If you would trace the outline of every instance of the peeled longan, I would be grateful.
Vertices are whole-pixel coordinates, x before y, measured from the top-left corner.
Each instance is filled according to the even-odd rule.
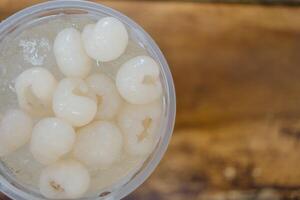
[[[65,161],[60,161],[49,166],[42,170],[40,177],[39,183],[39,187],[41,194],[48,198],[53,199],[74,199],[82,197],[88,189],[90,184],[90,176],[88,170],[82,164],[77,161],[73,160],[67,160]]]
[[[158,101],[150,104],[144,105],[136,105],[128,104],[123,108],[118,116],[118,124],[124,135],[125,150],[132,155],[145,155],[149,154],[153,150],[155,143],[155,135],[154,135],[158,128],[161,116],[161,105]]]
[[[92,168],[103,168],[101,169],[107,168],[115,162],[120,158],[123,145],[123,140],[122,135],[118,127],[114,123],[106,121],[98,121],[100,122],[95,122],[81,129],[77,133],[78,135],[74,149],[74,157],[88,166]]]
[[[17,77],[15,85],[16,92],[20,108],[31,114],[41,116],[48,115],[52,113],[51,108],[52,99],[54,91],[56,88],[57,82],[53,75],[47,70],[41,67],[34,67],[29,69],[28,69],[23,72]]]
[[[24,145],[30,140],[33,123],[32,120],[29,115],[24,112],[21,110],[13,109],[15,110],[10,110],[5,113],[0,124],[0,156],[5,156],[15,151]]]
[[[53,110],[56,116],[66,121],[70,124],[75,127],[80,127],[86,125],[91,122],[94,118],[96,114],[97,110],[97,101],[95,93],[90,89],[86,82],[80,79],[74,78],[65,78],[59,83],[57,88],[54,93],[53,100]]]
[[[81,35],[79,31],[73,28],[67,28],[59,32],[57,36],[56,36],[53,48],[58,67],[63,74],[68,77],[82,78],[86,77],[89,73],[92,65],[91,59],[89,58],[84,50],[83,44],[81,39]]]
[[[123,54],[128,44],[128,34],[126,28],[122,22],[115,18],[111,17],[105,17],[101,19],[95,24],[86,25],[82,33],[82,38],[85,49],[88,55],[92,58],[100,61],[105,62],[113,60],[117,58]]]
[[[149,56],[137,56],[124,63],[120,68],[117,74],[116,79],[116,85],[122,97],[128,102],[132,104],[147,104],[152,102],[156,100],[161,96],[162,92],[162,86],[159,77],[160,73],[158,64]]]
[[[44,118],[35,125],[33,129],[30,147],[31,152],[36,160],[43,164],[47,165],[55,162],[68,153],[72,150],[74,144],[76,139],[76,135],[73,127],[64,121],[58,118]]]
[[[97,119],[106,120],[110,120],[115,117],[120,108],[122,103],[122,99],[117,90],[114,81],[104,74],[94,74],[90,76],[89,76],[86,81],[89,86],[95,93],[98,99],[98,110],[96,116]]]

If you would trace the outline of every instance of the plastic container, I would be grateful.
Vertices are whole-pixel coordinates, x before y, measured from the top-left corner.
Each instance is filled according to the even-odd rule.
[[[130,193],[143,183],[154,170],[163,156],[167,148],[170,138],[172,134],[175,120],[176,104],[176,100],[174,86],[171,74],[167,63],[163,55],[158,47],[149,35],[138,25],[130,19],[122,14],[112,9],[102,5],[85,1],[52,1],[33,6],[25,9],[13,15],[0,23],[0,44],[6,36],[14,37],[27,27],[33,24],[57,15],[88,14],[98,18],[105,16],[112,16],[122,21],[134,36],[144,47],[148,52],[161,66],[161,79],[164,90],[164,112],[160,129],[160,137],[155,149],[139,171],[134,175],[132,177],[129,182],[123,183],[117,188],[111,188],[100,197],[99,195],[82,199],[121,199]],[[9,177],[5,171],[3,166],[0,165],[0,190],[12,199],[25,200],[46,199],[39,194],[32,192],[22,185],[18,183],[16,179]]]

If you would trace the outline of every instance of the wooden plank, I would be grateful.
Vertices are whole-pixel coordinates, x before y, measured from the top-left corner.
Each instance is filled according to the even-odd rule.
[[[7,200],[9,198],[5,197],[5,195],[0,193],[0,200]]]
[[[271,120],[257,121],[237,122],[216,128],[192,129],[188,129],[178,130],[175,134],[167,153],[159,167],[147,182],[132,195],[127,198],[127,200],[134,199],[161,199],[165,200],[174,199],[197,199],[201,200],[214,199],[263,199],[264,195],[269,195],[267,200],[281,199],[295,197],[300,198],[300,173],[299,169],[300,159],[300,140],[299,129],[300,121],[276,121]]]
[[[11,15],[11,14],[16,12],[24,8],[44,1],[40,0],[21,0],[23,1],[15,0],[1,0],[0,3],[0,12],[1,14],[5,14],[7,16]]]

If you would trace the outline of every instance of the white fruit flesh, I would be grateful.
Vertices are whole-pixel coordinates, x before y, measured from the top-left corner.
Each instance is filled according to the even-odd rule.
[[[154,145],[154,134],[157,130],[159,124],[161,113],[161,107],[160,103],[156,102],[151,104],[145,105],[132,105],[128,104],[123,108],[118,117],[118,124],[124,134],[125,148],[127,152],[133,155],[145,155],[151,153]]]
[[[96,95],[91,91],[86,82],[80,79],[71,78],[67,78],[62,80],[59,84],[54,94],[53,101],[53,110],[56,116],[66,121],[72,125],[76,127],[83,126],[91,122],[94,118],[96,114],[97,110],[97,104]]]
[[[57,118],[44,118],[35,125],[33,129],[30,147],[31,152],[36,160],[45,165],[53,163],[57,161],[72,150],[74,144],[76,139],[76,135],[73,127],[68,124],[62,120]]]
[[[159,67],[155,61],[151,57],[147,56],[139,56],[134,58],[133,58],[122,65],[117,74],[116,81],[116,85],[121,95],[124,99],[130,103],[135,104],[145,104],[150,103],[156,100],[160,97],[162,92],[162,88],[159,76],[160,72],[159,71]]]
[[[27,114],[20,110],[10,110],[5,113],[5,114],[2,119],[0,126],[0,156],[4,156],[8,155],[24,145],[30,140],[33,123],[31,118]]]
[[[79,130],[77,140],[74,149],[74,154],[75,158],[92,168],[102,168],[100,169],[108,168],[112,164],[117,161],[120,157],[123,145],[123,140],[122,135],[120,131],[117,126],[110,122],[104,121],[98,121],[100,122],[95,122]]]
[[[53,93],[56,87],[57,82],[52,74],[47,70],[43,68],[39,67],[35,67],[27,70],[22,73],[17,77],[15,85],[16,92],[19,104],[21,108],[30,113],[36,115],[46,115],[51,113],[51,106]]]
[[[49,166],[42,171],[40,177],[39,185],[41,194],[48,198],[53,199],[74,199],[82,197],[88,189],[90,184],[90,176],[88,171],[83,165],[76,161],[72,160],[65,161],[61,161]]]
[[[98,104],[97,119],[105,119],[109,120],[113,118],[116,114],[121,106],[122,100],[119,94],[113,81],[107,76],[103,74],[95,74],[93,75],[92,75],[87,78],[87,82],[90,87],[96,94],[98,98]]]
[[[101,19],[94,25],[90,24],[85,27],[82,34],[82,38],[86,52],[92,58],[100,61],[105,62],[113,60],[117,58],[122,54],[123,54],[128,44],[128,34],[124,24],[117,19],[112,17],[106,17]]]
[[[62,73],[68,77],[84,78],[89,74],[91,67],[92,63],[90,58],[86,55],[81,38],[81,35],[79,31],[73,28],[67,28],[59,32],[57,36],[56,36],[53,48],[55,57],[57,62],[57,64]]]

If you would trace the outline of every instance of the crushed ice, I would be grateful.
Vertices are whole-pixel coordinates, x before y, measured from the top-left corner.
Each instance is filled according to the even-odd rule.
[[[44,61],[47,56],[47,53],[51,50],[50,43],[47,38],[40,38],[38,39],[20,40],[19,46],[21,47],[23,51],[23,55],[25,60],[33,65],[43,65]]]

